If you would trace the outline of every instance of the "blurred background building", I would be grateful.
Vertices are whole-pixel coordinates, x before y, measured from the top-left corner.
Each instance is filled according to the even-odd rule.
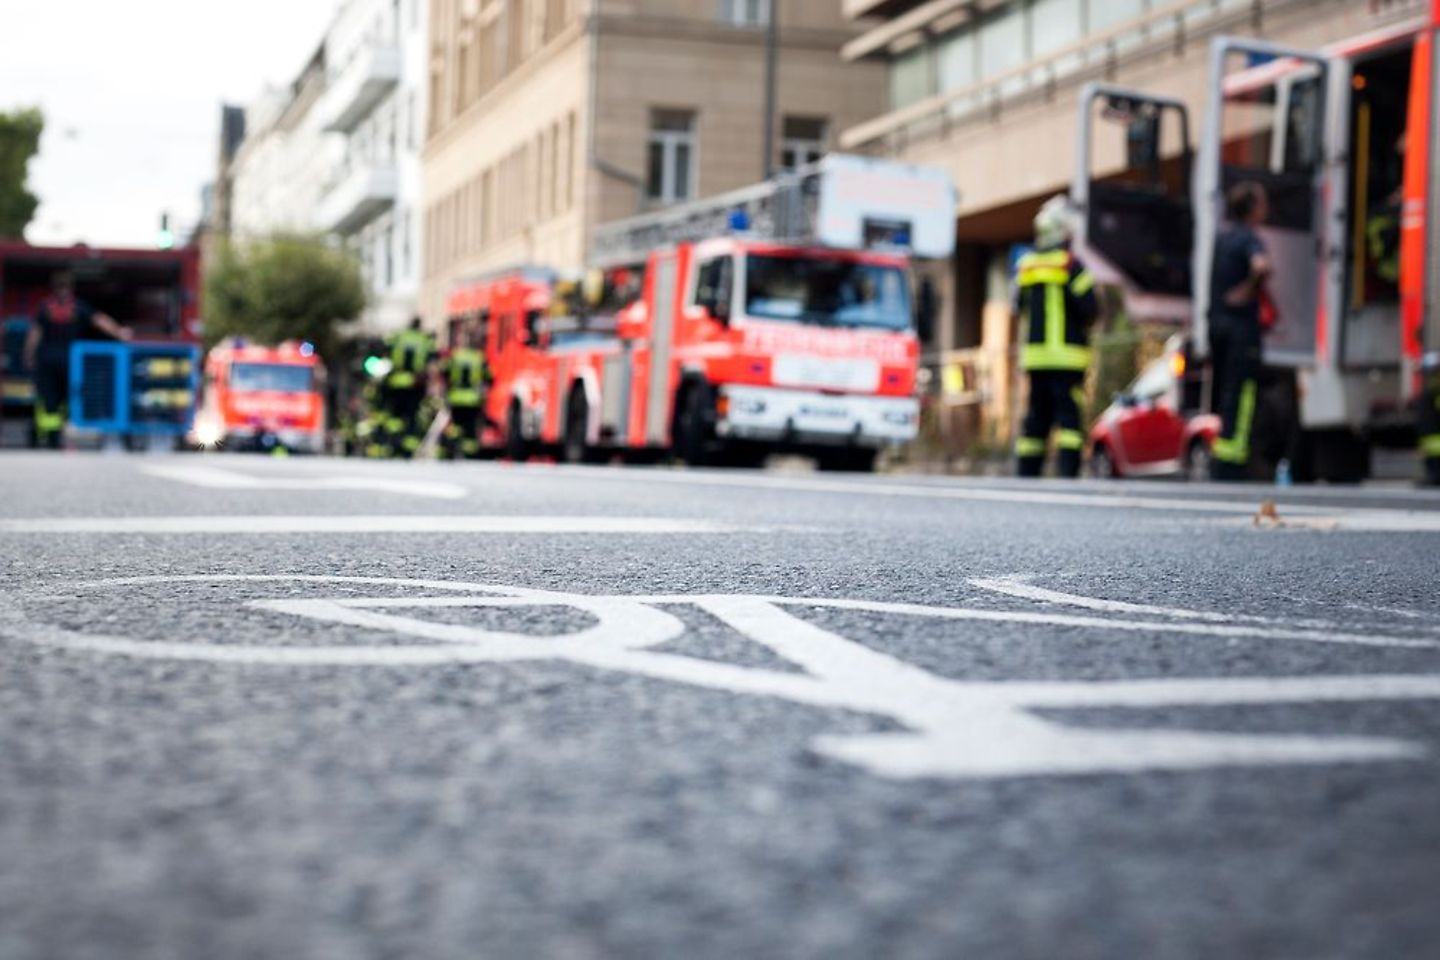
[[[322,232],[356,252],[369,288],[370,303],[361,321],[364,332],[377,333],[401,326],[414,312],[421,265],[420,154],[425,131],[428,0],[342,0],[328,30],[299,76],[289,86],[267,91],[244,109],[244,139],[228,166],[223,160],[216,184],[229,184],[228,196],[215,191],[215,233],[242,239],[282,231]]]
[[[425,151],[425,276],[421,303],[428,318],[438,322],[447,290],[459,278],[523,264],[576,268],[584,262],[590,230],[599,223],[760,181],[767,174],[764,145],[765,59],[770,0],[436,0],[432,37],[429,137]],[[839,2],[792,2],[779,3],[775,164],[803,163],[833,148],[837,132],[885,110],[885,65],[867,60],[842,61],[838,52],[859,30],[843,17]]]

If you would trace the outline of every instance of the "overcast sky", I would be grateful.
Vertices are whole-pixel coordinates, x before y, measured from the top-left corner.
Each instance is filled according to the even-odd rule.
[[[214,176],[221,102],[247,103],[269,83],[290,81],[319,42],[339,0],[0,0],[0,110],[39,104],[47,118],[39,155],[30,164],[30,187],[42,203],[25,237],[34,243],[153,246],[161,212],[167,209],[182,232],[198,219],[200,186]]]

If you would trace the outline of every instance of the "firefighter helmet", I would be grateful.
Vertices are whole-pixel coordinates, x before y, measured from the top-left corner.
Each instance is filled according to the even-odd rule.
[[[1033,222],[1037,247],[1052,248],[1061,246],[1070,240],[1072,232],[1072,219],[1073,213],[1068,197],[1062,194],[1050,198],[1038,211]]]

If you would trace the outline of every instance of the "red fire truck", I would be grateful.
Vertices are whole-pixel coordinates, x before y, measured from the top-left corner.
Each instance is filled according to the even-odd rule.
[[[690,463],[754,463],[775,449],[812,453],[826,469],[871,469],[879,449],[914,438],[918,424],[916,323],[928,323],[935,297],[910,274],[911,257],[949,257],[953,244],[954,192],[944,172],[834,155],[811,168],[739,192],[605,226],[597,233],[593,268],[580,280],[540,269],[519,269],[466,282],[454,288],[447,305],[452,331],[465,330],[485,351],[495,380],[488,394],[484,444],[518,458],[549,448],[568,461],[671,452]]]
[[[1270,196],[1270,216],[1260,232],[1276,268],[1269,291],[1278,310],[1263,344],[1266,369],[1251,456],[1265,469],[1281,458],[1291,459],[1298,477],[1354,482],[1368,475],[1372,444],[1412,445],[1423,369],[1440,363],[1440,282],[1435,271],[1440,222],[1428,205],[1440,175],[1433,48],[1440,21],[1440,0],[1432,0],[1430,13],[1317,51],[1283,49],[1251,38],[1221,37],[1212,42],[1209,97],[1198,151],[1192,151],[1188,113],[1183,101],[1107,85],[1093,84],[1081,94],[1079,161],[1072,193],[1081,219],[1081,250],[1100,281],[1123,289],[1129,314],[1137,319],[1167,319],[1189,326],[1195,359],[1205,359],[1211,260],[1225,190],[1241,181],[1259,182]],[[1120,134],[1106,142],[1099,133],[1107,127]],[[1208,406],[1196,389],[1197,410]]]
[[[210,449],[323,452],[325,435],[324,368],[311,343],[288,341],[275,347],[256,345],[232,338],[218,343],[207,354],[204,367],[204,399],[196,418],[192,440],[201,448]]]

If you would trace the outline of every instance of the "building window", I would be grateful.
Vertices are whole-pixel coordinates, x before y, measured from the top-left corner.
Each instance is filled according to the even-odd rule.
[[[823,118],[786,116],[783,122],[780,163],[783,169],[794,170],[818,161],[827,151],[827,121]]]
[[[752,27],[768,24],[770,0],[719,0],[719,18],[722,22],[738,27]]]
[[[892,109],[899,109],[919,101],[931,93],[929,47],[921,45],[899,55],[893,62],[890,73],[890,96]]]
[[[564,178],[565,200],[565,207],[567,211],[573,208],[575,200],[575,161],[576,139],[576,115],[573,111],[568,114],[567,119],[566,145]]]
[[[690,199],[693,194],[695,157],[695,115],[692,110],[653,110],[648,144],[647,193],[650,200],[662,203],[670,203]]]
[[[394,248],[393,239],[393,226],[387,226],[382,236],[384,272],[384,287],[387,289],[393,286],[395,281],[394,259],[393,252]]]
[[[401,242],[402,246],[401,267],[401,279],[408,279],[412,269],[412,214],[407,208],[402,215],[402,227]]]

